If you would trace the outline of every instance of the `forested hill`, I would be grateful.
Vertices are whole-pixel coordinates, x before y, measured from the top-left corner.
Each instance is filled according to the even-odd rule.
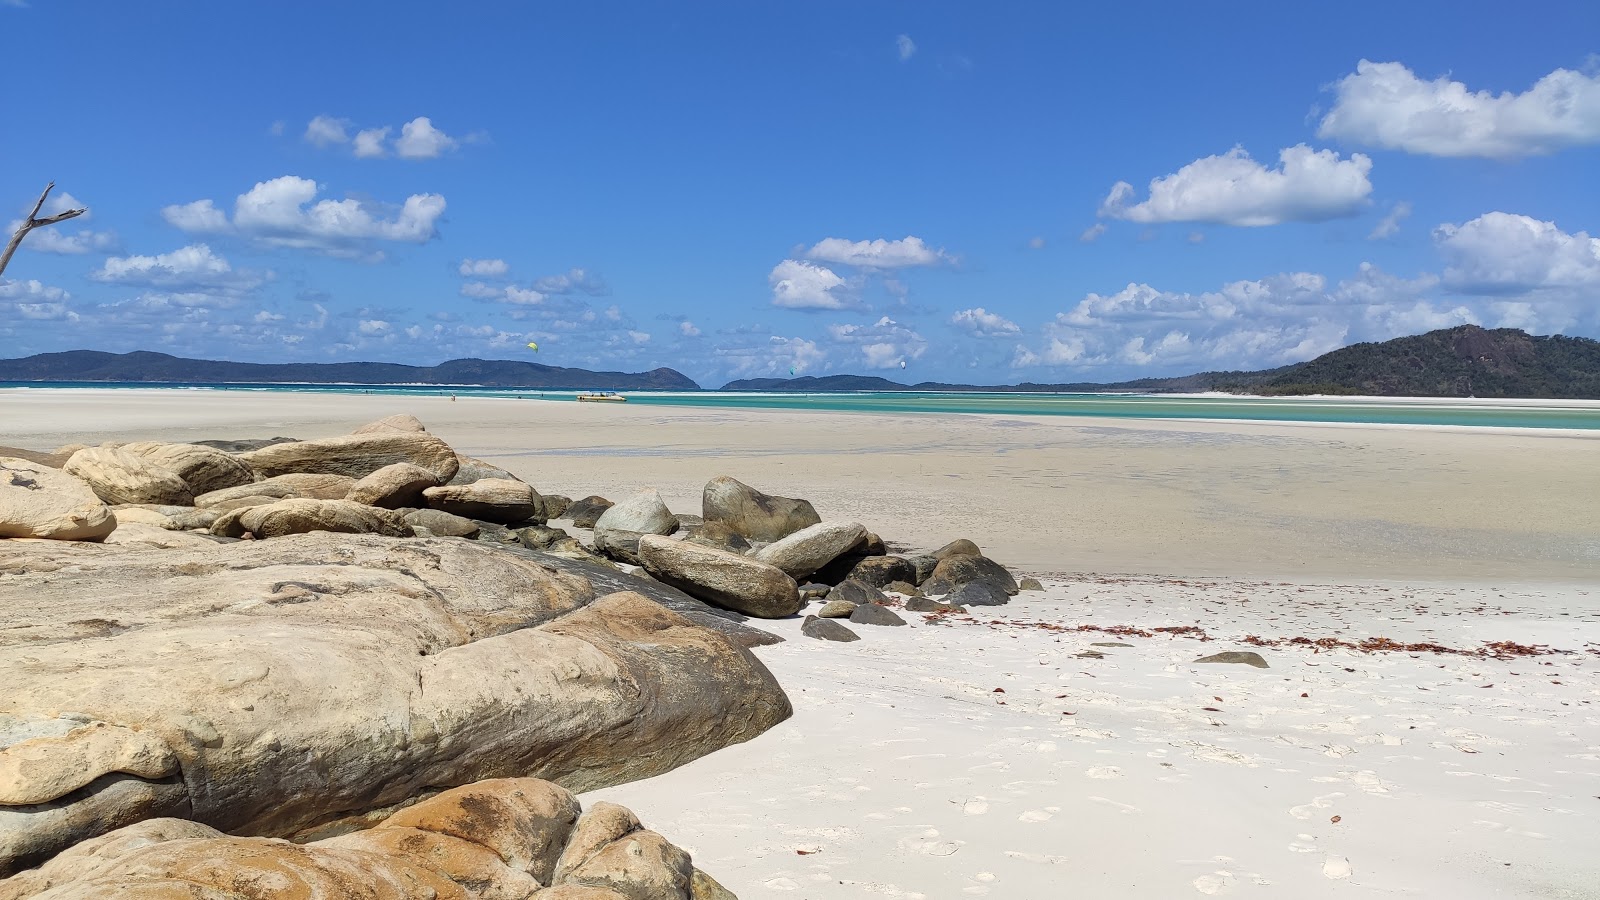
[[[1360,343],[1336,350],[1306,362],[1262,371],[1206,372],[1171,378],[1150,378],[1114,383],[1079,383],[982,386],[928,382],[906,385],[875,377],[841,375],[787,379],[752,379],[730,382],[723,391],[898,391],[1074,392],[1117,391],[1157,393],[1215,391],[1277,395],[1316,394],[1439,397],[1499,397],[1600,399],[1600,340],[1562,336],[1531,336],[1519,329],[1488,329],[1466,325],[1378,343]]]
[[[376,362],[263,364],[191,359],[144,351],[118,354],[95,351],[68,351],[0,361],[0,381],[40,381],[140,382],[178,384],[257,383],[476,385],[557,390],[699,390],[698,384],[672,368],[660,368],[645,373],[599,372],[511,360],[454,359],[431,367]]]

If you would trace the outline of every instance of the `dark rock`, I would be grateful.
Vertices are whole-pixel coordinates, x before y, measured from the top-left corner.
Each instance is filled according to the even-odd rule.
[[[1000,606],[1009,603],[1009,595],[999,588],[988,582],[976,581],[963,584],[943,596],[944,602],[966,606]]]
[[[426,528],[432,535],[468,538],[475,538],[480,532],[482,527],[472,520],[441,511],[429,509],[404,510],[405,521],[414,527]]]
[[[962,606],[933,600],[925,597],[914,597],[907,601],[903,607],[908,611],[917,612],[962,613],[967,612],[966,608]]]
[[[921,586],[930,578],[939,561],[938,559],[930,554],[923,554],[906,557],[907,562],[913,567],[915,574],[913,583]]]
[[[985,557],[965,555],[954,555],[941,560],[928,580],[922,586],[928,594],[946,594],[969,582],[984,582],[999,588],[1009,595],[1018,594],[1018,586],[1010,573],[997,563]]]
[[[570,498],[563,495],[553,494],[542,494],[543,513],[546,519],[557,519],[565,517],[572,502]]]
[[[861,544],[855,548],[855,551],[868,556],[882,556],[887,554],[887,547],[881,537],[874,533],[867,532]]]
[[[518,544],[517,532],[499,523],[475,519],[468,519],[479,527],[479,532],[475,539],[481,542],[496,544]]]
[[[875,586],[852,579],[846,579],[831,589],[828,595],[829,601],[844,601],[858,604],[880,603],[885,602],[889,599]]]
[[[841,555],[811,575],[812,580],[823,584],[836,585],[848,578],[858,563],[871,557],[856,550],[852,550]]]
[[[817,639],[841,642],[857,641],[861,637],[847,627],[832,619],[826,619],[815,616],[807,616],[802,625],[801,631],[803,635]]]
[[[706,522],[696,529],[692,535],[684,540],[689,542],[735,553],[743,553],[751,549],[750,543],[741,535],[720,522]]]
[[[889,608],[871,603],[858,605],[850,614],[849,621],[858,624],[865,624],[881,626],[902,626],[906,624],[905,620]]]
[[[895,581],[883,586],[884,591],[900,594],[909,597],[922,597],[926,594],[915,585],[904,581]]]
[[[1078,658],[1097,659],[1103,659],[1105,654],[1098,651],[1088,650],[1073,655]]]
[[[564,530],[546,525],[523,527],[516,531],[518,541],[524,546],[530,549],[537,550],[547,549],[556,542],[570,537]]]
[[[1268,663],[1260,654],[1252,651],[1226,651],[1194,660],[1199,663],[1244,664],[1259,668],[1269,668]]]
[[[300,442],[300,439],[285,437],[271,437],[273,438],[232,440],[222,439],[201,440],[192,442],[199,445],[206,446],[232,453],[240,453],[252,451],[279,444]]]
[[[593,495],[571,502],[565,512],[567,518],[571,519],[575,527],[584,528],[592,528],[604,512],[613,505],[612,501],[597,495]]]
[[[980,548],[972,541],[965,539],[957,539],[932,552],[930,555],[941,561],[951,556],[963,555],[976,556],[983,556]]]
[[[830,590],[830,586],[816,583],[807,583],[802,585],[798,588],[802,598],[807,601],[826,598]]]
[[[645,532],[609,528],[602,531],[598,529],[594,534],[594,547],[595,551],[611,559],[631,565],[642,567],[643,563],[639,555],[639,542]]]
[[[1096,647],[1119,648],[1130,648],[1134,645],[1120,642],[1094,642],[1089,646]]]
[[[915,577],[915,569],[903,558],[891,556],[869,556],[858,561],[847,577],[882,588],[893,582],[907,582]]]
[[[822,521],[809,501],[769,495],[727,476],[719,476],[710,480],[704,488],[702,516],[706,522],[721,522],[750,540],[773,542]]]

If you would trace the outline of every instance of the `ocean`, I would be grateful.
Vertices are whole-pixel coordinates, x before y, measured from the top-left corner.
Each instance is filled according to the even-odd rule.
[[[1406,398],[1179,396],[1168,395],[887,392],[802,394],[626,391],[631,405],[911,413],[959,413],[1183,420],[1215,420],[1600,430],[1600,401],[1497,400]],[[308,384],[163,384],[103,382],[0,382],[0,390],[16,389],[175,390],[341,393],[476,397],[571,402],[579,392],[477,386]]]

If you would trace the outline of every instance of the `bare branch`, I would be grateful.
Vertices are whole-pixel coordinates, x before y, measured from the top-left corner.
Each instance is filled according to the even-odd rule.
[[[53,224],[79,216],[87,212],[86,208],[73,209],[39,219],[38,215],[55,184],[52,180],[47,186],[30,214],[23,221],[0,256],[0,275],[4,272],[12,256],[28,232],[35,228]]]
[[[56,215],[44,218],[35,218],[30,220],[30,227],[34,228],[53,224],[79,216],[87,212],[87,208],[81,208],[77,209],[71,209]]]
[[[53,190],[55,184],[52,180],[47,186],[39,198],[33,210],[27,218],[30,221],[36,218],[47,198],[49,193]]]

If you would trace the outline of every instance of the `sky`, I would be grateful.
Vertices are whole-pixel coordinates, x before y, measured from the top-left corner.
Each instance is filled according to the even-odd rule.
[[[669,365],[711,388],[734,378],[852,373],[908,382],[1065,383],[1286,365],[1345,345],[1467,323],[1600,338],[1600,2],[977,3],[970,0],[632,3],[213,2],[0,0],[0,52],[14,71],[0,128],[0,218],[15,228],[50,180],[58,184],[42,214],[87,206],[87,215],[30,233],[0,282],[0,357],[83,348],[259,362],[379,360],[424,365],[467,356],[634,372]]]

